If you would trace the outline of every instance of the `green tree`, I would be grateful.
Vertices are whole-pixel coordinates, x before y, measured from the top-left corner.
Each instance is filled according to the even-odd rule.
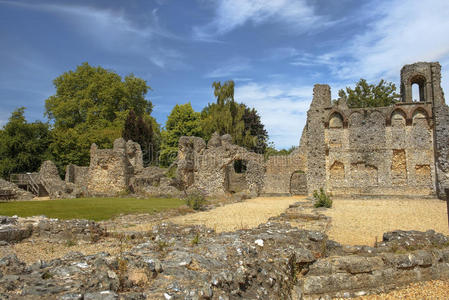
[[[194,111],[190,102],[182,105],[175,105],[168,117],[164,130],[161,132],[162,140],[160,156],[160,164],[164,166],[168,166],[173,162],[177,155],[179,138],[182,136],[197,136],[202,137],[202,133],[200,113]]]
[[[48,148],[50,141],[49,125],[38,121],[32,123],[28,123],[24,116],[25,107],[21,107],[14,111],[11,115],[8,122],[0,132],[0,176],[7,179],[11,173],[33,172],[38,170],[42,162],[49,158]]]
[[[154,118],[150,117],[145,119],[142,115],[137,117],[134,110],[130,110],[123,129],[122,136],[126,141],[131,140],[138,143],[141,147],[143,153],[143,157],[144,165],[148,165],[156,161],[156,155],[158,151],[158,146],[157,135],[155,131],[159,130],[159,128],[153,128],[155,122]]]
[[[243,119],[245,127],[245,139],[243,145],[257,153],[265,153],[267,146],[268,135],[261,121],[260,117],[257,112],[254,108],[248,108],[243,103],[244,109]]]
[[[202,118],[202,125],[204,137],[208,140],[214,132],[218,132],[220,135],[227,134],[231,135],[235,144],[245,147],[250,150],[263,153],[266,148],[267,134],[256,110],[248,108],[245,104],[235,102],[234,97],[234,81],[228,81],[223,84],[215,81],[212,85],[216,99],[216,103],[213,103],[204,108],[201,114]]]
[[[368,84],[365,79],[360,79],[353,90],[350,87],[346,87],[346,91],[342,89],[338,92],[340,99],[345,99],[348,106],[352,108],[371,107],[376,107],[389,106],[395,103],[399,100],[400,95],[396,93],[396,87],[393,83],[384,81],[383,79],[376,85],[372,84]]]
[[[123,78],[114,72],[98,67],[94,67],[84,62],[73,71],[66,72],[54,80],[56,94],[46,100],[46,114],[54,126],[52,133],[53,141],[50,147],[51,152],[61,170],[66,164],[73,163],[79,165],[87,165],[89,161],[89,152],[90,146],[94,141],[100,147],[112,147],[113,140],[121,136],[127,116],[132,108],[138,117],[149,118],[153,107],[151,102],[145,98],[146,93],[151,89],[144,80],[136,77],[132,74]]]
[[[267,160],[270,156],[281,155],[289,155],[294,151],[298,148],[295,146],[291,146],[290,148],[286,149],[277,150],[275,147],[273,142],[270,142],[266,149],[265,153],[265,157]]]

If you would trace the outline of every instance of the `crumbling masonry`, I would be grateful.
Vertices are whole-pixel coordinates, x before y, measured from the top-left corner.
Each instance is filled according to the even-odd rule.
[[[315,84],[313,97],[299,146],[294,152],[287,156],[272,156],[268,158],[233,144],[231,136],[214,134],[207,144],[203,139],[196,137],[180,137],[178,157],[172,169],[177,166],[176,179],[166,175],[166,171],[156,167],[143,168],[141,147],[132,141],[116,140],[113,149],[99,149],[94,143],[91,148],[91,159],[89,167],[68,166],[65,185],[59,178],[55,167],[48,163],[43,170],[51,170],[35,176],[43,186],[51,187],[50,196],[57,197],[88,195],[114,195],[131,192],[155,195],[179,195],[192,190],[199,190],[209,195],[239,194],[249,196],[263,195],[310,194],[321,188],[334,195],[371,196],[389,196],[393,195],[427,197],[437,196],[444,197],[444,189],[449,187],[449,108],[446,104],[441,86],[441,67],[439,63],[421,62],[404,66],[401,71],[401,91],[402,101],[387,107],[363,108],[349,108],[343,98],[333,104],[329,85]],[[412,95],[412,84],[419,86],[419,95]],[[53,178],[49,183],[47,177]]]
[[[336,104],[332,104],[330,86],[315,84],[313,99],[307,115],[307,119],[298,150],[288,156],[274,156],[265,161],[262,155],[249,152],[242,148],[231,144],[229,136],[214,136],[206,147],[205,142],[197,138],[183,138],[180,142],[178,175],[186,186],[203,189],[208,193],[219,194],[239,192],[254,194],[312,194],[314,190],[322,188],[334,195],[378,195],[435,196],[444,197],[444,188],[449,186],[449,107],[445,105],[444,95],[440,85],[441,77],[441,67],[439,63],[421,62],[404,66],[401,71],[401,93],[402,101],[392,106],[369,108],[349,108],[343,99]],[[412,96],[412,84],[417,84],[419,88],[419,95],[413,95],[419,100],[413,101]],[[243,164],[246,168],[235,168]]]

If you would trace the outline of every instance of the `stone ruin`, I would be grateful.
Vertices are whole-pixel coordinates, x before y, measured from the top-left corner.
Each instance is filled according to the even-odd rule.
[[[441,67],[439,63],[421,62],[404,66],[401,71],[401,101],[392,106],[367,108],[349,108],[343,98],[333,104],[329,85],[315,84],[313,97],[299,146],[294,152],[286,156],[272,156],[268,158],[233,144],[231,136],[214,134],[207,143],[199,137],[180,137],[177,159],[172,167],[177,167],[176,178],[169,178],[165,170],[155,167],[143,168],[141,148],[136,142],[117,139],[112,149],[99,149],[94,143],[91,148],[90,167],[67,166],[65,185],[49,162],[45,169],[51,168],[47,175],[37,175],[42,184],[50,189],[49,194],[53,197],[86,195],[95,196],[115,195],[130,192],[157,195],[179,195],[186,191],[197,189],[211,196],[234,194],[250,196],[265,195],[309,195],[321,188],[333,195],[377,196],[412,195],[420,197],[432,196],[445,197],[444,188],[449,186],[449,108],[446,104],[441,86]],[[419,101],[413,101],[412,88],[413,83],[419,87]]]
[[[449,186],[449,107],[445,104],[444,95],[440,84],[441,78],[441,67],[439,63],[430,63],[421,62],[404,66],[401,71],[401,91],[402,101],[387,107],[359,108],[349,108],[343,98],[332,104],[330,86],[319,84],[315,85],[313,99],[307,115],[307,120],[298,149],[289,156],[274,156],[266,160],[260,155],[231,144],[229,136],[213,136],[207,145],[199,138],[185,137],[180,140],[178,159],[178,174],[184,185],[202,189],[209,193],[220,194],[244,191],[252,195],[269,194],[312,194],[314,190],[322,188],[333,195],[379,196],[404,195],[444,197],[444,187]],[[419,88],[419,101],[412,101],[412,84],[417,84]],[[244,170],[235,167],[244,164]]]
[[[144,168],[143,160],[143,156],[140,145],[130,140],[126,142],[123,138],[115,139],[112,149],[99,149],[96,144],[92,144],[90,154],[91,155],[89,167],[82,167],[71,165],[67,166],[66,181],[75,184],[77,190],[83,191],[84,195],[93,196],[110,196],[123,195],[131,193],[158,195],[177,195],[181,192],[176,188],[176,180],[168,178],[165,174],[165,170],[152,166]]]
[[[278,194],[302,194],[306,192],[306,177],[304,171],[303,156],[300,149],[287,156],[275,156],[265,159],[263,154],[259,154],[249,151],[242,147],[232,144],[232,138],[229,134],[221,136],[214,134],[207,144],[200,137],[182,137],[179,141],[179,149],[177,163],[177,173],[178,178],[186,189],[199,189],[210,195],[243,194],[247,196]]]
[[[404,66],[401,71],[401,101],[393,106],[369,108],[349,108],[342,98],[337,105],[332,103],[329,85],[315,85],[313,99],[309,110],[305,129],[307,156],[307,178],[309,194],[321,187],[335,195],[401,195],[432,196],[436,194],[440,197],[444,197],[444,187],[448,187],[448,151],[449,107],[445,104],[444,95],[440,84],[441,78],[441,67],[439,63],[430,63],[421,62]],[[412,101],[412,84],[417,84],[419,88],[419,101]]]

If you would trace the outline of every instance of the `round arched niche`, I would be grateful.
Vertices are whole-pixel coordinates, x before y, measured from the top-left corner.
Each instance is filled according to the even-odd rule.
[[[332,129],[336,129],[343,128],[343,117],[340,113],[336,112],[334,112],[331,116],[329,120],[329,128]]]
[[[406,125],[406,116],[405,112],[399,109],[396,110],[391,113],[391,126],[394,127],[405,127]]]

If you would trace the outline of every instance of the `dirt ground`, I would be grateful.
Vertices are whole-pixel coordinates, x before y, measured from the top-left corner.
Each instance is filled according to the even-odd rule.
[[[403,230],[411,230],[426,231],[431,229],[449,236],[446,202],[436,199],[404,199],[372,200],[334,199],[332,208],[323,212],[332,218],[331,227],[328,234],[331,239],[343,244],[356,245],[373,245],[376,240],[381,241],[384,232],[400,229]]]
[[[224,206],[208,211],[187,215],[175,217],[167,220],[167,221],[179,224],[198,225],[204,225],[215,230],[217,232],[233,231],[236,230],[254,228],[263,223],[267,222],[270,217],[277,216],[285,211],[290,204],[306,199],[304,197],[296,196],[294,197],[263,197],[251,199],[245,201]]]
[[[330,238],[343,244],[360,245],[373,245],[376,239],[380,241],[384,232],[398,229],[423,231],[431,229],[449,235],[446,210],[446,202],[435,199],[404,199],[372,200],[334,199],[332,208],[321,211],[332,218],[330,231],[327,232]],[[172,222],[180,224],[201,224],[220,232],[252,228],[266,222],[270,217],[277,216],[285,211],[290,204],[300,201],[306,201],[304,197],[266,197],[252,199],[219,207],[208,211],[166,218],[157,222]],[[29,263],[38,258],[47,260],[62,256],[69,251],[79,251],[85,254],[89,254],[101,251],[106,251],[114,254],[132,246],[131,244],[123,246],[117,239],[108,238],[100,244],[80,244],[76,245],[56,244],[48,244],[38,241],[29,241],[15,245],[12,250],[23,260]],[[386,294],[365,296],[359,299],[449,299],[449,281],[429,281],[431,282],[417,283],[413,284],[404,289],[396,290]],[[149,220],[126,229],[141,231],[150,229],[156,223]]]
[[[343,244],[360,245],[373,245],[376,240],[380,241],[384,232],[399,229],[425,231],[431,229],[449,235],[447,215],[446,202],[436,199],[402,199],[374,200],[333,199],[333,208],[326,210],[322,213],[332,217],[331,228],[328,234],[330,238]],[[172,218],[170,221],[181,224],[203,224],[220,232],[255,227],[267,221],[269,217],[279,215],[291,204],[305,199],[305,197],[274,197],[272,198],[255,198],[241,203],[231,204],[209,211]],[[397,299],[449,299],[449,281],[435,281],[414,283],[404,288],[392,291],[384,294],[364,296],[356,299],[376,300]]]

